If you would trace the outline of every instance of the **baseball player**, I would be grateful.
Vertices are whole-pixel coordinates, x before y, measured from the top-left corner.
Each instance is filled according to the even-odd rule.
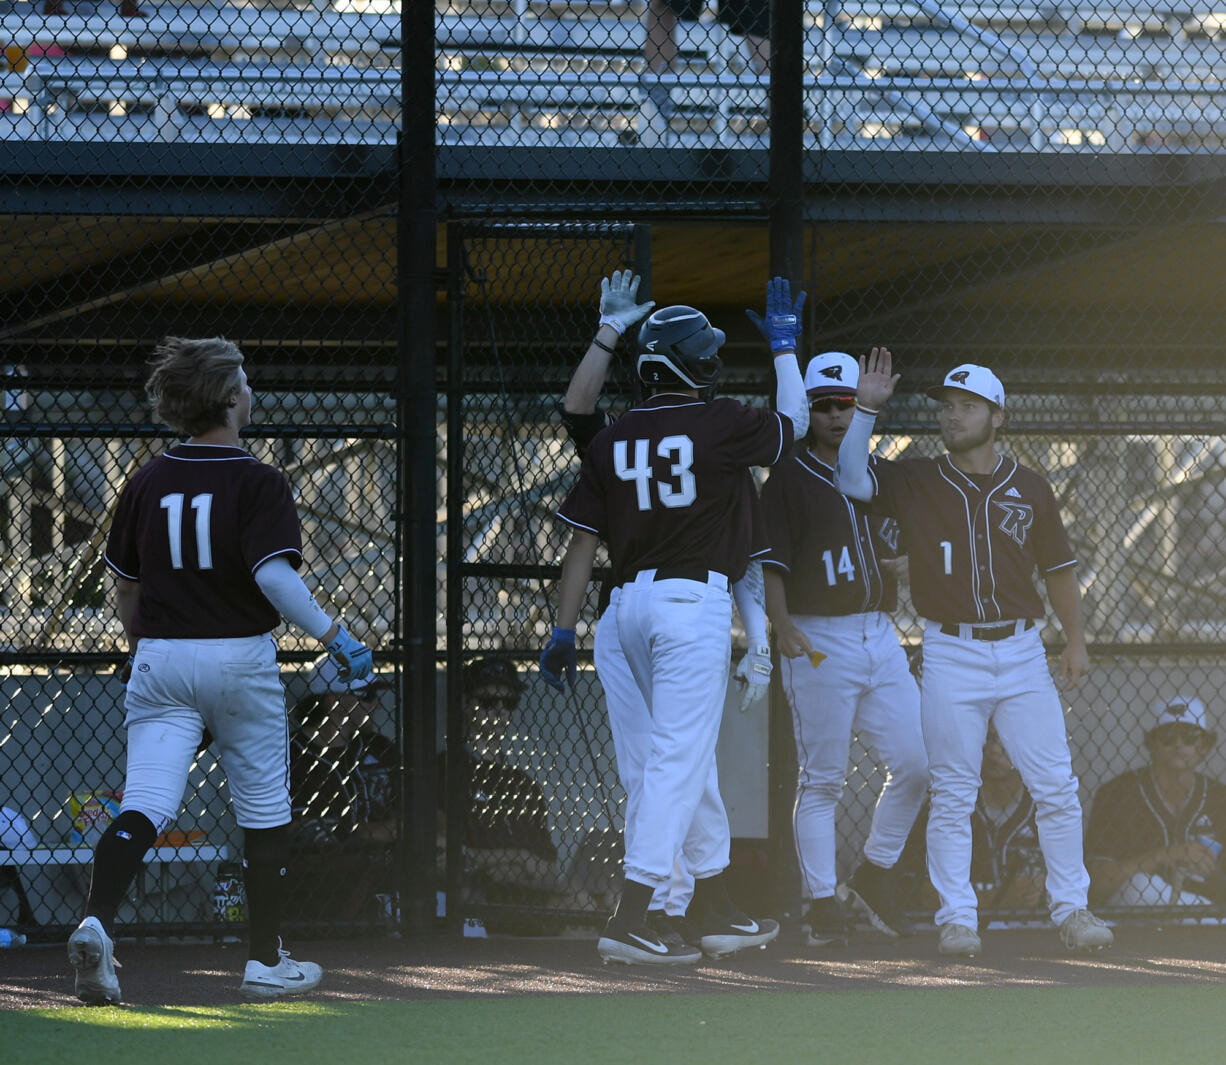
[[[652,313],[639,332],[637,371],[651,396],[596,436],[585,456],[578,483],[558,513],[573,529],[563,566],[555,630],[540,662],[545,676],[575,675],[574,631],[599,537],[607,541],[618,592],[615,618],[617,639],[649,716],[649,742],[634,805],[627,808],[625,880],[621,898],[597,946],[605,961],[661,963],[693,962],[700,956],[692,947],[666,942],[647,924],[647,912],[656,889],[669,881],[679,850],[696,879],[691,914],[702,952],[717,956],[774,939],[779,925],[746,917],[730,900],[723,875],[730,857],[726,821],[720,838],[693,839],[689,831],[711,776],[730,663],[731,578],[746,566],[753,513],[744,492],[745,469],[774,464],[790,451],[795,432],[807,429],[807,411],[794,351],[798,323],[787,282],[776,278],[769,291],[767,320],[777,377],[777,412],[748,407],[730,399],[704,400],[719,380],[722,335],[695,309],[676,305]]]
[[[594,645],[594,659],[606,699],[618,770],[627,798],[626,826],[634,825],[643,769],[650,751],[651,716],[617,637],[616,604],[621,592],[611,581],[602,583]],[[627,269],[602,280],[599,329],[571,379],[562,404],[562,421],[582,458],[596,433],[614,421],[610,414],[596,406],[618,338],[650,312],[655,301],[638,302],[639,277]],[[733,582],[733,594],[747,632],[750,651],[740,661],[736,673],[743,711],[768,691],[771,671],[760,563],[750,560],[744,576]],[[648,913],[648,923],[667,943],[695,945],[697,937],[685,916],[694,891],[694,878],[685,863],[683,847],[668,883],[657,886]],[[717,768],[714,763],[689,833],[696,840],[719,838],[729,833],[726,811],[719,792]],[[746,470],[745,491],[755,514],[755,544],[760,538],[756,486]],[[765,549],[754,548],[751,559]]]
[[[1035,801],[1051,914],[1068,949],[1102,948],[1113,943],[1112,931],[1087,908],[1088,877],[1083,860],[1081,810],[1059,697],[1049,671],[1038,625],[1045,613],[1032,576],[1038,567],[1068,643],[1059,667],[1063,682],[1074,686],[1089,668],[1073,556],[1052,489],[1044,477],[996,451],[996,437],[1005,420],[1005,392],[994,372],[976,364],[959,365],[927,393],[939,403],[938,420],[946,455],[869,464],[869,442],[876,415],[897,383],[888,349],[875,349],[860,365],[856,410],[839,450],[835,482],[842,492],[898,519],[908,553],[912,601],[924,622],[921,716],[931,775],[931,808],[927,840],[930,879],[942,902],[936,914],[941,954],[971,956],[980,953],[976,896],[970,880],[971,851],[970,815],[979,786],[982,749],[991,722]]]
[[[806,449],[773,470],[761,494],[771,550],[765,560],[767,607],[780,650],[783,688],[792,710],[799,767],[793,821],[810,946],[844,944],[846,916],[837,896],[835,813],[842,793],[853,729],[872,745],[889,771],[875,808],[862,862],[840,893],[888,935],[911,933],[900,896],[896,866],[927,792],[928,774],[920,717],[919,692],[890,617],[897,600],[896,578],[884,561],[898,554],[898,526],[892,518],[871,515],[865,505],[845,497],[834,487],[834,465],[855,405],[858,363],[844,352],[827,352],[810,359],[804,378],[811,416]]]
[[[1101,785],[1093,799],[1086,841],[1092,896],[1110,906],[1194,905],[1226,902],[1226,875],[1219,860],[1226,833],[1226,786],[1198,770],[1216,743],[1216,733],[1210,729],[1203,701],[1184,693],[1154,703],[1143,742],[1151,758],[1149,765],[1127,771]]]
[[[131,651],[126,669],[127,770],[121,811],[97,844],[85,918],[68,939],[68,957],[76,971],[76,994],[88,1004],[117,1003],[122,998],[112,951],[116,909],[154,840],[178,816],[197,743],[207,725],[226,773],[238,823],[243,829],[251,944],[240,990],[249,997],[270,999],[311,990],[321,981],[320,965],[295,960],[281,947],[279,924],[291,818],[287,712],[271,631],[285,618],[324,644],[344,679],[359,679],[371,673],[372,653],[322,610],[295,571],[302,561],[299,521],[290,486],[281,472],[254,459],[240,444],[239,431],[251,421],[252,396],[238,347],[225,339],[166,339],[158,346],[146,386],[156,417],[190,439],[144,465],[125,486],[115,508],[104,560],[116,577],[115,604]]]

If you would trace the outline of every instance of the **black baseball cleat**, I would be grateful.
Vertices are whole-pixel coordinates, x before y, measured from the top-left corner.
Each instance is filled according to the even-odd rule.
[[[875,928],[892,936],[909,936],[914,934],[914,928],[898,900],[898,875],[895,867],[887,869],[865,860],[860,865],[847,883],[840,885],[836,894],[840,900],[866,916]]]
[[[667,941],[646,922],[638,927],[623,923],[615,916],[611,917],[597,945],[598,952],[604,963],[668,965],[683,964],[693,964],[701,959],[703,951],[682,941],[679,935]]]
[[[699,938],[684,915],[670,915],[662,910],[649,910],[647,916],[648,927],[666,944],[676,948],[697,946]]]
[[[813,899],[804,918],[802,927],[805,932],[807,945],[817,947],[826,946],[841,947],[847,945],[847,916],[841,903],[835,896]]]
[[[700,937],[699,944],[703,953],[712,958],[721,958],[751,947],[763,947],[778,936],[779,926],[776,921],[767,919],[755,920],[737,910],[723,915],[712,915],[703,921],[700,927]]]

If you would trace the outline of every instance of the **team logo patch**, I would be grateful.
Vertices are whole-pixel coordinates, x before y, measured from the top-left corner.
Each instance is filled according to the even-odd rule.
[[[1032,505],[995,500],[994,505],[1004,513],[998,525],[1000,530],[1021,546],[1025,546],[1027,533],[1034,521],[1034,510]]]
[[[834,365],[825,368],[820,371],[822,375],[837,381],[842,381],[842,367],[839,365]]]
[[[900,528],[896,520],[892,518],[887,518],[882,521],[878,531],[880,539],[894,552],[898,552],[900,541]]]
[[[963,370],[949,374],[949,379],[959,384],[965,384],[969,376],[969,371]]]
[[[139,672],[146,673],[152,669],[148,663],[141,663],[137,668]]]

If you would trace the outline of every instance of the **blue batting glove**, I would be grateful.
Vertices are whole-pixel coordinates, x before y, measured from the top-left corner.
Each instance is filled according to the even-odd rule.
[[[539,665],[542,676],[547,684],[559,691],[565,691],[562,681],[563,671],[571,688],[575,686],[577,671],[577,658],[574,630],[555,626],[552,631],[552,637],[540,656]]]
[[[337,636],[324,646],[337,665],[337,675],[340,680],[346,682],[364,679],[373,672],[373,654],[372,650],[352,637],[342,626],[338,626]]]
[[[767,285],[765,318],[752,310],[746,309],[746,315],[768,342],[773,354],[786,350],[797,351],[802,330],[801,314],[807,293],[802,289],[793,302],[789,280],[776,276]]]

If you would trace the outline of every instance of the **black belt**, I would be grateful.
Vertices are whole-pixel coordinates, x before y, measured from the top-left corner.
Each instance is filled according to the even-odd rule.
[[[671,579],[685,579],[697,581],[703,583],[708,583],[709,568],[690,565],[681,565],[677,566],[663,567],[657,569],[652,580],[657,581]]]
[[[975,626],[970,629],[970,639],[984,641],[998,641],[1011,637],[1017,633],[1016,622],[1007,624],[990,626]],[[945,623],[940,626],[940,630],[944,635],[961,636],[960,625],[951,623]],[[1035,620],[1026,618],[1021,631],[1026,631],[1035,627]]]

